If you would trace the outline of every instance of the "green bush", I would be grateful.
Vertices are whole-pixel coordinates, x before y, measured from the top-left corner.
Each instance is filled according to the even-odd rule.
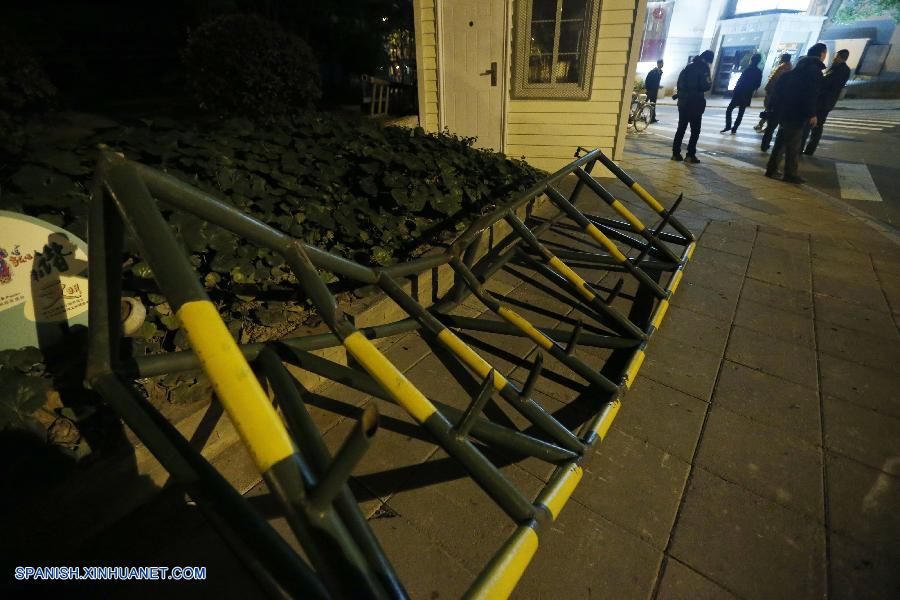
[[[24,429],[40,433],[41,429],[31,415],[46,403],[47,395],[51,388],[51,381],[46,371],[43,354],[34,347],[20,350],[0,350],[0,389],[4,390],[3,400],[0,404],[0,433],[9,428]]]
[[[31,151],[5,181],[1,181],[8,206],[66,227],[78,235],[85,236],[88,193],[97,144],[104,143],[135,160],[159,168],[302,240],[367,264],[387,264],[418,255],[489,208],[532,186],[543,174],[525,163],[494,152],[472,149],[472,139],[393,127],[381,128],[369,120],[344,118],[322,113],[305,113],[261,126],[240,118],[201,127],[163,119],[103,131],[75,146]],[[295,294],[279,292],[295,281],[281,258],[178,211],[166,215],[202,281],[236,336],[255,341],[284,334],[312,316],[303,300],[293,301]],[[139,293],[150,310],[143,336],[152,347],[179,348],[187,344],[162,295]],[[152,272],[137,256],[126,262],[126,289],[145,289]]]
[[[320,76],[317,62],[310,47],[300,38],[282,29],[278,24],[256,16],[246,15],[227,15],[215,19],[201,26],[191,34],[184,52],[184,59],[190,90],[201,107],[217,115],[263,118],[286,114],[311,107],[321,96]]]
[[[862,20],[878,17],[892,17],[896,22],[900,23],[900,0],[846,0],[841,4],[840,8],[834,18],[835,23],[847,24]]]
[[[636,76],[634,80],[633,87],[633,91],[639,93],[644,93],[646,90],[645,83],[645,79],[640,76]]]
[[[55,223],[84,238],[90,185],[99,143],[104,143],[135,160],[163,170],[280,229],[320,247],[371,265],[390,263],[426,252],[435,242],[444,241],[479,214],[529,188],[544,174],[524,163],[493,152],[473,149],[471,139],[393,127],[381,128],[368,119],[347,119],[323,113],[305,113],[259,126],[244,118],[198,125],[166,119],[145,120],[100,131],[78,143],[36,140],[0,174],[4,210],[17,210]],[[217,228],[177,211],[163,212],[232,334],[243,343],[283,337],[301,325],[315,323],[318,317],[303,297],[297,297],[294,279],[281,258]],[[150,269],[132,249],[124,256],[124,293],[141,299],[149,313],[140,335],[131,342],[136,355],[187,348],[184,333],[165,297],[155,292]],[[11,391],[0,403],[0,427],[35,428],[28,416],[42,401],[51,385],[48,373],[30,365],[41,363],[28,350],[0,355],[0,383]],[[183,403],[198,401],[210,395],[209,381],[195,374],[177,374],[142,382],[150,400]]]

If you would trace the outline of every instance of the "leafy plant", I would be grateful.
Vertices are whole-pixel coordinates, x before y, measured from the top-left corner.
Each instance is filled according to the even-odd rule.
[[[309,46],[299,37],[285,31],[276,23],[257,16],[236,14],[219,17],[204,24],[191,34],[184,52],[184,61],[191,92],[201,106],[215,114],[260,118],[266,118],[308,108],[321,97],[321,88],[318,64]]]
[[[900,0],[844,0],[844,1],[834,18],[834,22],[839,23],[849,23],[865,19],[882,16],[891,16],[896,22],[900,22]]]
[[[645,79],[640,76],[636,76],[634,80],[633,87],[633,91],[638,93],[642,93],[646,91],[645,83]]]
[[[26,430],[37,433],[42,432],[41,424],[32,416],[34,412],[41,408],[47,400],[53,384],[46,371],[41,352],[35,348],[27,348],[19,351],[0,351],[0,387],[3,391],[0,407],[0,434],[8,429]]]
[[[367,120],[310,112],[260,125],[242,118],[191,125],[167,119],[150,119],[102,131],[75,145],[35,144],[1,183],[4,208],[18,210],[65,227],[83,238],[86,233],[86,208],[97,144],[104,143],[133,159],[163,170],[304,241],[371,265],[384,265],[425,252],[484,211],[533,185],[543,174],[521,161],[472,147],[473,139],[392,127],[383,128]],[[243,341],[261,341],[286,335],[302,324],[314,323],[318,318],[304,298],[297,296],[294,277],[280,257],[180,211],[164,213],[233,336]],[[138,355],[188,347],[185,336],[165,297],[156,292],[149,266],[132,252],[124,261],[126,294],[139,297],[148,310],[147,322],[131,347]],[[199,380],[175,379],[158,382],[160,396],[174,402],[193,397]]]

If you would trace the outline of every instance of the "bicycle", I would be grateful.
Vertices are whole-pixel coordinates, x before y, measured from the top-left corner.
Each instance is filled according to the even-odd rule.
[[[643,132],[655,118],[655,103],[647,101],[647,95],[633,92],[628,121],[629,125],[637,132]]]

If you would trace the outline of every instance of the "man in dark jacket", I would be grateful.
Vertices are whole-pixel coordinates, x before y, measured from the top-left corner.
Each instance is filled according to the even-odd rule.
[[[819,42],[809,49],[806,56],[800,59],[794,68],[778,80],[772,102],[779,125],[777,136],[765,173],[767,177],[776,178],[779,174],[777,170],[782,156],[785,164],[783,180],[792,183],[803,183],[804,181],[798,174],[798,165],[804,124],[809,123],[815,127],[818,95],[823,78],[824,60],[827,54],[827,47]]]
[[[851,72],[846,62],[849,57],[849,50],[843,49],[837,52],[833,63],[824,76],[818,97],[816,118],[818,122],[813,126],[808,124],[804,129],[802,146],[805,146],[804,155],[813,155],[822,135],[823,127],[829,113],[835,107],[840,95],[850,76]],[[808,144],[806,141],[811,134]]]
[[[726,116],[726,124],[721,133],[731,130],[731,135],[735,134],[742,120],[746,108],[750,105],[752,97],[756,90],[760,87],[762,78],[762,72],[758,66],[761,59],[761,54],[753,54],[750,60],[750,64],[742,73],[734,89],[732,99],[727,109]],[[737,118],[732,128],[732,113],[735,107],[739,108]]]
[[[679,122],[673,142],[673,149],[672,160],[679,161],[685,160],[681,153],[682,140],[689,124],[691,129],[687,150],[687,161],[693,163],[700,162],[696,155],[696,146],[700,133],[702,118],[706,105],[705,93],[711,88],[710,66],[714,58],[714,53],[708,50],[695,57],[691,63],[681,71],[678,78],[677,87],[677,97],[679,116]]]
[[[661,59],[657,61],[657,66],[648,73],[645,80],[645,84],[647,97],[647,101],[655,104],[657,100],[660,86],[661,77],[663,73],[662,68],[665,62]],[[655,110],[654,109],[652,123],[658,122],[656,118]]]

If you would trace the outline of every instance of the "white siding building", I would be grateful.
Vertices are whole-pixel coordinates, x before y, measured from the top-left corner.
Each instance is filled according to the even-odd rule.
[[[523,157],[536,167],[552,171],[571,161],[577,146],[598,147],[615,156],[621,156],[631,91],[647,0],[415,0],[420,125],[428,131],[447,130],[460,135],[478,137],[477,146],[498,150],[515,157]]]

